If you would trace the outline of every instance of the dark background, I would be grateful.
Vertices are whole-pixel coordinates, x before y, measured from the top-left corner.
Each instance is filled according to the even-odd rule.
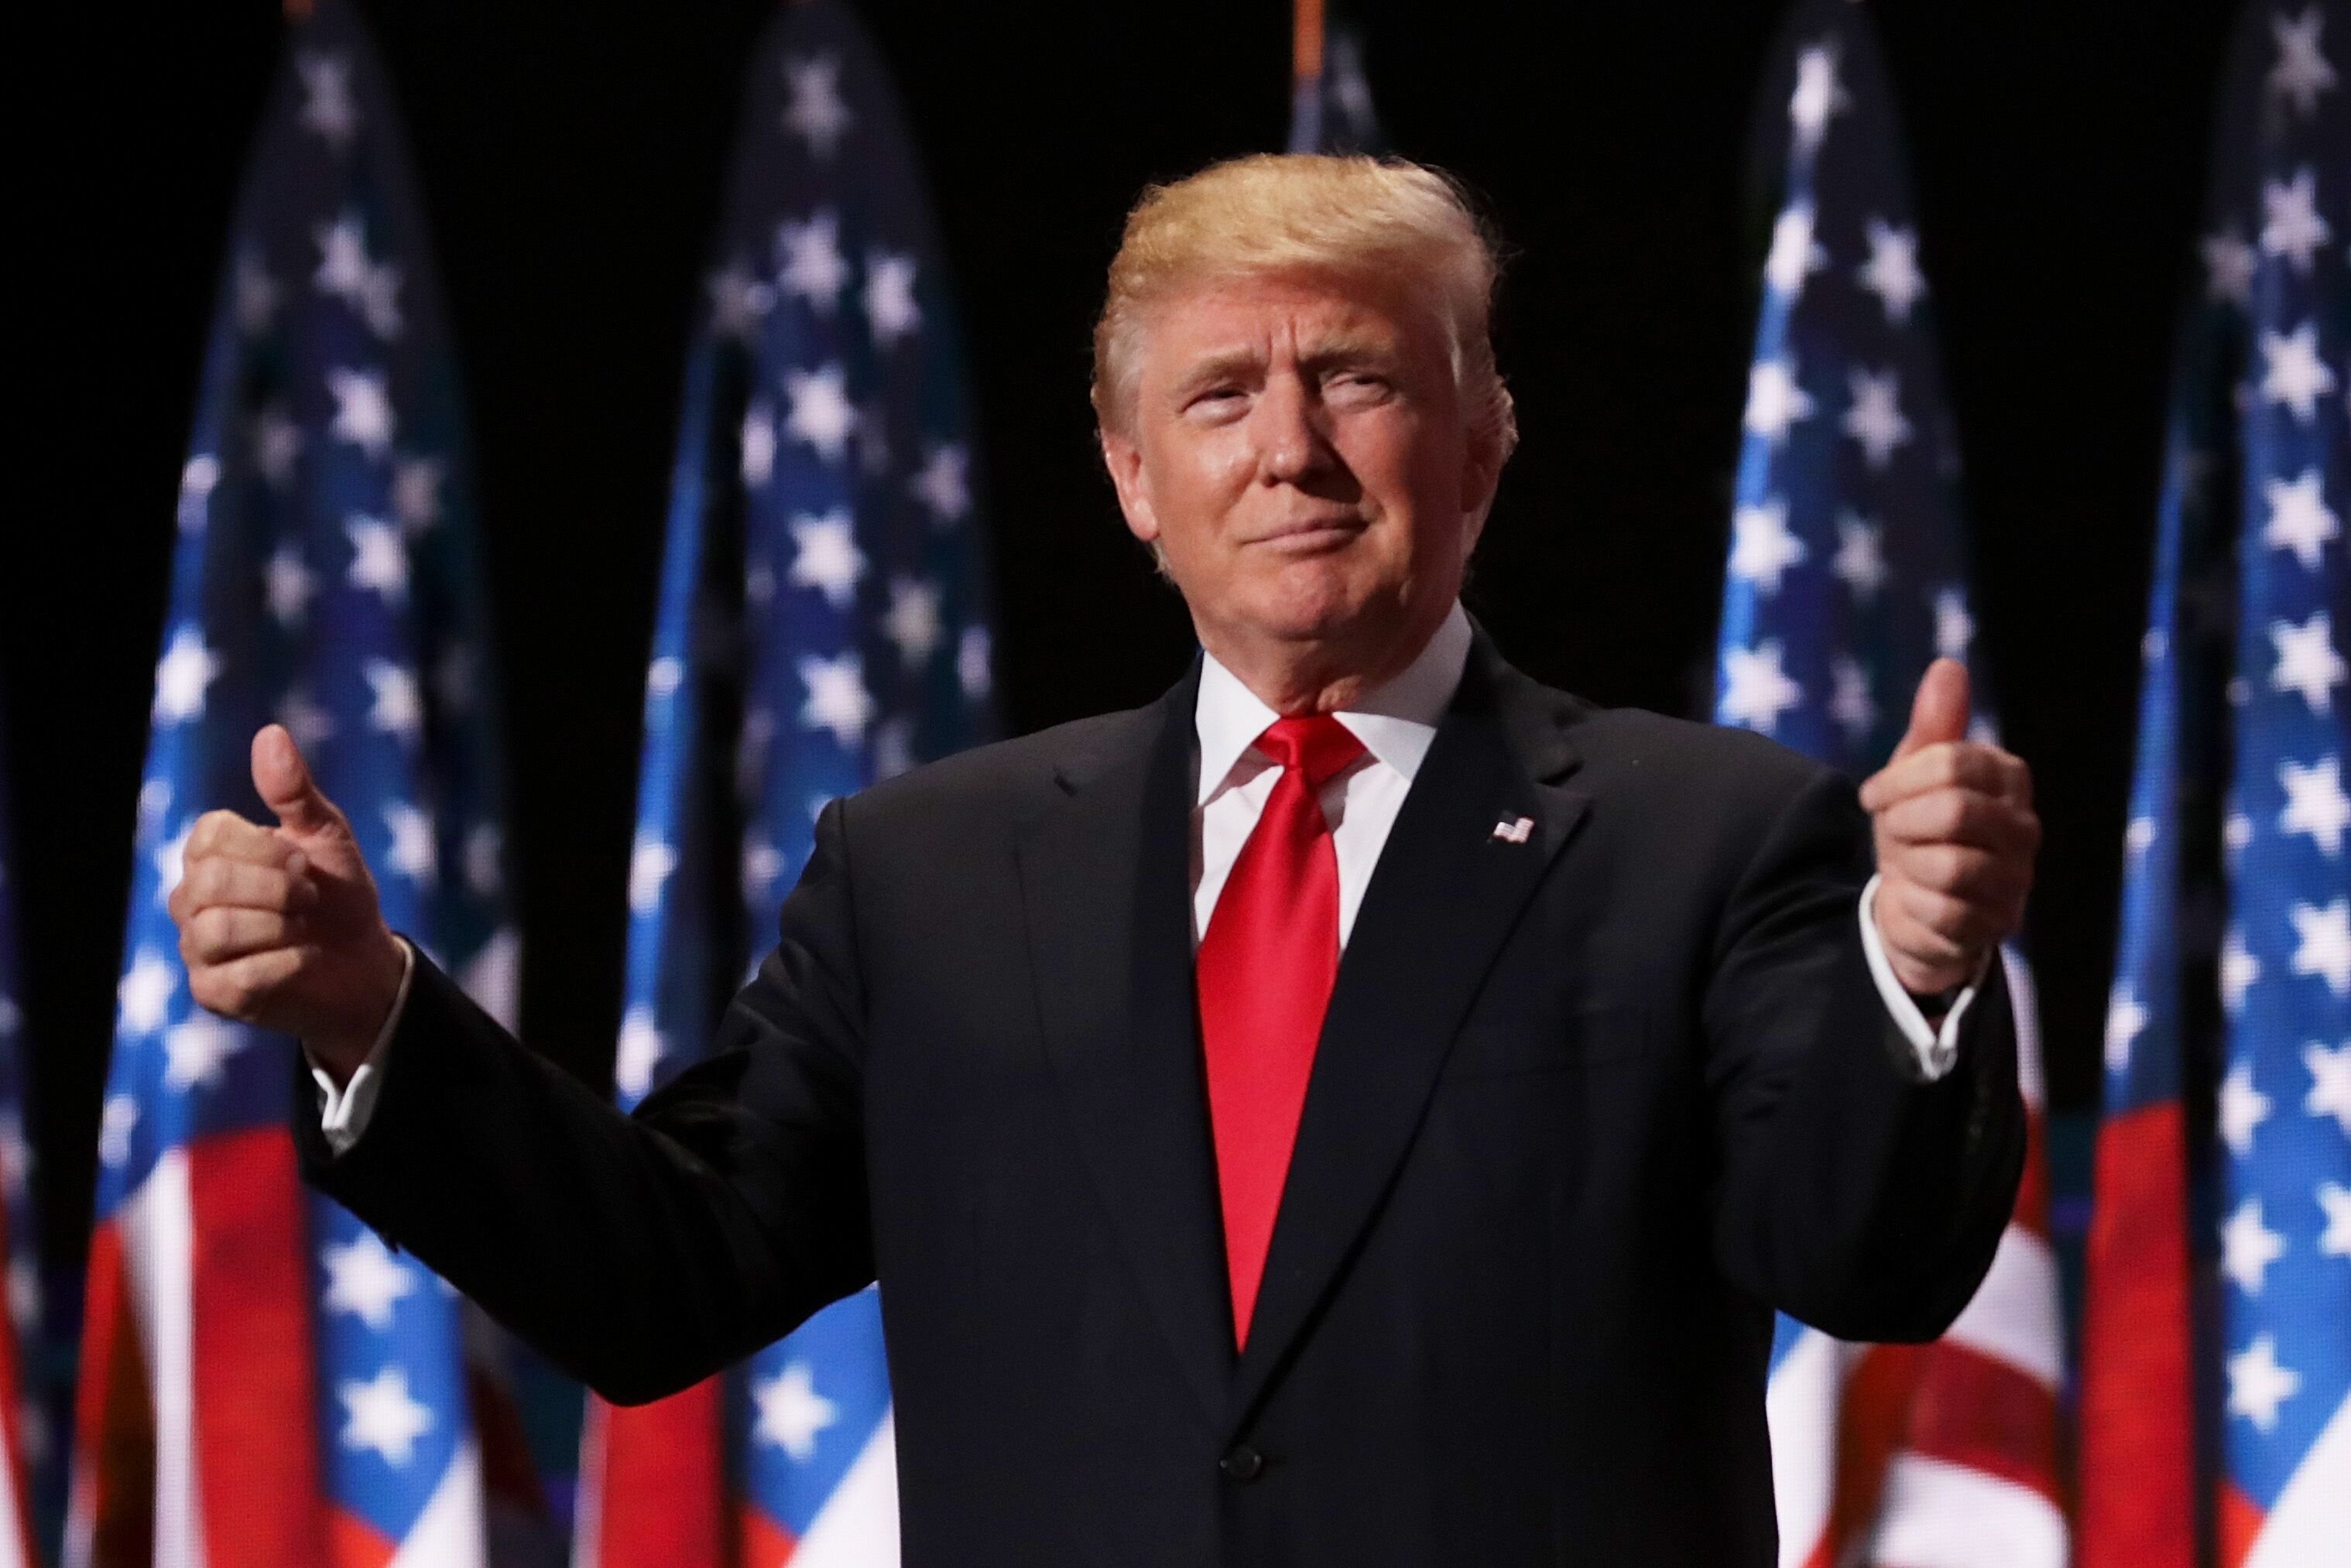
[[[369,5],[403,109],[473,404],[479,496],[506,686],[530,1040],[601,1082],[616,1030],[640,698],[681,361],[750,42],[771,12],[765,0],[580,5],[576,0],[381,0]],[[1877,6],[1909,124],[1928,269],[1968,460],[1982,638],[2002,672],[2008,741],[2034,765],[2047,833],[2034,916],[2056,1106],[2095,1103],[2172,312],[2189,275],[2209,106],[2230,13],[2218,0],[1888,0]],[[1358,4],[1374,99],[1395,147],[1466,176],[1516,247],[1497,328],[1525,440],[1506,476],[1469,600],[1517,663],[1604,702],[1693,712],[1708,680],[1760,248],[1743,189],[1751,95],[1777,8],[1749,4]],[[37,275],[16,293],[16,380],[34,402],[0,526],[0,626],[36,1114],[58,1259],[80,1248],[177,482],[227,213],[281,35],[271,2],[193,7],[51,7],[15,56],[53,95],[24,147],[12,249]],[[1084,389],[1091,318],[1123,210],[1143,183],[1283,140],[1290,21],[1283,0],[924,5],[861,5],[899,76],[959,277],[995,529],[1000,687],[1019,730],[1148,698],[1176,674],[1191,644],[1180,607],[1125,536],[1092,455]]]

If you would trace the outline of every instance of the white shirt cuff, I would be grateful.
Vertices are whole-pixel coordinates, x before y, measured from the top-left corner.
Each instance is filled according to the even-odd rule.
[[[354,1145],[364,1132],[381,1085],[387,1050],[405,1007],[414,967],[414,951],[405,938],[398,938],[403,957],[403,968],[392,1005],[365,1059],[340,1089],[330,1075],[311,1060],[311,1074],[322,1094],[321,1130],[331,1150],[340,1156]]]
[[[1963,989],[1941,1021],[1939,1030],[1930,1025],[1917,1002],[1894,974],[1873,915],[1874,901],[1881,878],[1873,873],[1859,899],[1859,917],[1863,945],[1869,969],[1888,1011],[1916,1051],[1924,1077],[1930,1082],[1946,1075],[1956,1062],[1959,1030],[1966,1014],[1977,996],[1990,957],[1979,966],[1976,978]]]

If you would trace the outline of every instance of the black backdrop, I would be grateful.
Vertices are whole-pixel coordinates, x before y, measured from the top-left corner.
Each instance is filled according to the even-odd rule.
[[[734,121],[741,62],[768,0],[581,4],[577,0],[380,0],[369,5],[404,110],[469,387],[509,725],[528,1038],[595,1082],[605,1079],[616,1026],[640,695],[683,341]],[[2034,916],[2058,1107],[2095,1101],[2172,309],[2189,276],[2208,109],[2229,14],[2217,0],[1886,0],[1878,5],[1911,131],[1929,269],[1965,443],[1980,559],[1979,620],[2003,679],[2009,741],[2035,766],[2047,834]],[[1708,673],[1761,234],[1741,196],[1751,88],[1775,18],[1771,5],[1383,0],[1356,5],[1378,109],[1400,150],[1456,170],[1484,193],[1516,247],[1498,327],[1524,432],[1482,550],[1470,601],[1522,666],[1603,701],[1689,712]],[[58,95],[24,137],[13,250],[37,275],[15,295],[16,382],[34,404],[0,524],[0,685],[5,683],[37,1113],[57,1257],[80,1247],[176,484],[225,219],[280,35],[271,0],[207,5],[50,7],[15,57]],[[1288,6],[1282,0],[919,5],[865,3],[927,154],[977,380],[1000,605],[999,685],[1018,729],[1148,698],[1189,652],[1181,609],[1124,535],[1093,460],[1083,389],[1090,319],[1123,209],[1143,182],[1281,141],[1287,110]]]

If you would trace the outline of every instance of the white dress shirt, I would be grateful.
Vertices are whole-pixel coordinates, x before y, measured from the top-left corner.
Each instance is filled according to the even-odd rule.
[[[1382,850],[1464,672],[1473,639],[1468,619],[1458,601],[1423,652],[1402,672],[1334,716],[1366,748],[1364,756],[1324,783],[1319,797],[1332,834],[1339,882],[1339,936],[1343,952]],[[1191,829],[1195,946],[1205,932],[1219,894],[1280,775],[1279,765],[1253,747],[1257,737],[1280,716],[1213,656],[1205,656],[1194,718],[1197,741],[1197,786]],[[1879,880],[1874,875],[1862,891],[1857,911],[1865,959],[1886,1009],[1916,1051],[1922,1071],[1930,1082],[1948,1073],[1955,1061],[1959,1026],[1978,990],[1972,984],[1960,994],[1937,1030],[1894,976],[1870,912]],[[411,951],[394,1004],[368,1057],[341,1089],[314,1063],[313,1075],[324,1096],[322,1126],[330,1147],[341,1154],[360,1137],[380,1088],[389,1043],[405,1003],[414,960]]]

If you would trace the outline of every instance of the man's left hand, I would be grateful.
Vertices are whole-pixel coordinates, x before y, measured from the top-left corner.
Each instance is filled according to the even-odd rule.
[[[2021,759],[1996,746],[1969,740],[1970,682],[1964,664],[1945,657],[1930,664],[1917,690],[1907,731],[1888,763],[1861,786],[1860,801],[1872,816],[1879,882],[1872,915],[1896,978],[1913,994],[1930,995],[1975,982],[1991,951],[2021,925],[2041,831],[2032,803],[2031,772]]]

